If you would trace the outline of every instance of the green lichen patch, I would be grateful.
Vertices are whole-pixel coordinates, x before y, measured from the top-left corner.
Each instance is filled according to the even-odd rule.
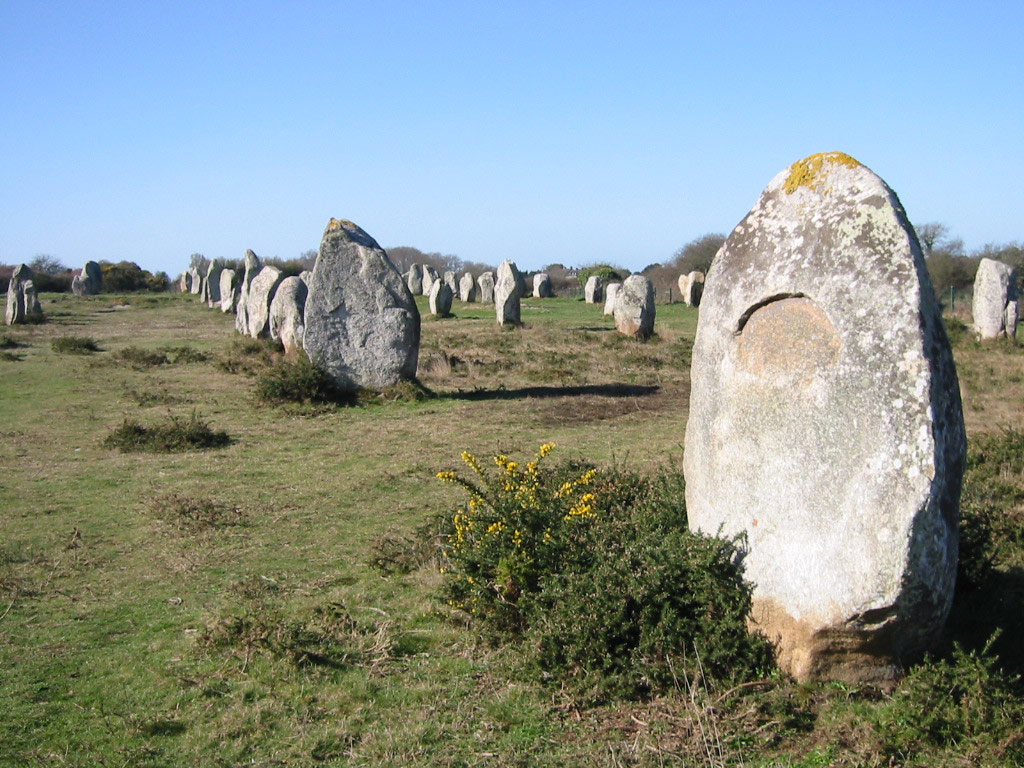
[[[853,157],[841,152],[830,152],[826,153],[818,153],[796,162],[790,168],[790,174],[783,186],[786,193],[791,194],[800,187],[805,186],[816,191],[820,188],[821,179],[819,175],[826,162],[853,168],[859,167],[860,163]]]

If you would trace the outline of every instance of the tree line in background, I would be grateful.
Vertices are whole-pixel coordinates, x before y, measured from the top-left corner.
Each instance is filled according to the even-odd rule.
[[[1024,246],[1019,242],[986,245],[968,254],[961,239],[952,235],[948,226],[936,221],[915,227],[937,295],[942,299],[948,298],[950,291],[961,293],[971,291],[980,258],[988,257],[1008,264],[1024,271]],[[640,272],[653,282],[660,302],[678,299],[678,276],[694,271],[707,272],[716,253],[726,239],[722,233],[708,233],[694,239],[679,248],[667,262],[649,264]],[[104,277],[104,290],[109,292],[164,291],[174,284],[165,272],[152,273],[129,261],[110,262],[100,261]],[[475,275],[496,269],[496,265],[464,260],[456,255],[422,251],[415,247],[401,246],[386,249],[398,271],[404,273],[414,264],[426,264],[435,268],[440,275],[449,270],[459,275],[468,271]],[[566,296],[578,295],[589,277],[596,274],[606,282],[624,280],[632,271],[615,264],[590,263],[578,268],[568,267],[561,263],[551,263],[543,269],[549,276],[556,294]],[[69,292],[75,272],[50,254],[39,254],[28,264],[36,275],[36,288],[41,292]],[[307,250],[294,259],[267,258],[263,262],[277,267],[288,277],[312,269],[317,255],[317,250]],[[193,253],[188,264],[204,275],[212,261],[202,254]],[[243,271],[244,261],[216,259],[217,266]]]

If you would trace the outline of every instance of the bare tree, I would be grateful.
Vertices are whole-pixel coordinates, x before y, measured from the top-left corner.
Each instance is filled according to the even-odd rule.
[[[930,257],[936,246],[946,239],[949,234],[949,228],[944,224],[937,222],[931,222],[914,226],[918,238],[924,249],[926,257]]]
[[[695,270],[706,273],[710,267],[714,257],[725,241],[725,235],[718,233],[710,233],[701,236],[686,244],[675,253],[671,265],[679,273],[688,273]]]
[[[58,258],[48,254],[37,254],[28,265],[32,269],[34,273],[39,273],[53,275],[60,274],[69,270]]]

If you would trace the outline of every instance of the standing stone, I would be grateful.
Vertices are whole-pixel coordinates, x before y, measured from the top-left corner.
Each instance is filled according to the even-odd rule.
[[[690,272],[685,279],[685,286],[684,288],[683,277],[680,278],[680,286],[682,293],[682,300],[688,306],[699,307],[704,288],[705,276],[703,272],[694,270]]]
[[[235,270],[225,268],[220,272],[219,288],[221,300],[220,304],[220,308],[222,312],[226,313],[235,311],[238,299],[238,288],[235,282],[235,278],[236,274]]]
[[[605,302],[603,314],[606,315],[613,315],[614,311],[615,303],[618,293],[621,288],[622,284],[618,282],[611,282],[606,286],[605,293]]]
[[[510,325],[517,326],[521,324],[520,303],[520,277],[515,263],[509,260],[504,260],[499,267],[494,292],[497,323],[501,325]]]
[[[550,276],[546,273],[538,273],[534,275],[533,297],[538,298],[553,298],[554,294],[551,283]]]
[[[708,275],[693,349],[691,401],[685,440],[686,503],[691,526],[709,534],[744,535],[746,578],[754,583],[752,624],[778,644],[779,665],[798,679],[839,679],[851,681],[889,679],[937,638],[951,606],[957,558],[959,497],[965,457],[965,437],[956,371],[940,313],[914,230],[894,192],[876,175],[846,154],[828,153],[801,160],[775,177],[720,250]]]
[[[32,308],[31,304],[27,307],[26,286],[32,286],[30,294],[34,296],[35,292],[33,283],[34,273],[27,265],[22,264],[14,269],[8,288],[5,321],[7,325],[24,324]],[[31,295],[27,301],[31,302]]]
[[[269,265],[263,267],[250,284],[247,302],[248,326],[248,335],[254,338],[265,338],[270,336],[270,307],[275,291],[284,277],[283,273],[277,268]]]
[[[434,282],[440,279],[436,270],[433,266],[427,265],[423,265],[422,291],[422,295],[429,296],[431,288]]]
[[[994,339],[1007,336],[1015,339],[1018,308],[1018,291],[1016,270],[1009,265],[989,258],[982,258],[979,264],[974,285],[973,306],[973,319],[975,331],[984,339]]]
[[[310,282],[306,304],[304,346],[311,359],[325,368],[340,387],[351,390],[363,387],[381,388],[414,378],[417,368],[420,334],[420,317],[413,296],[385,252],[372,237],[352,222],[332,219],[325,231]]]
[[[33,280],[26,280],[24,283],[24,310],[26,319],[42,317],[43,312]]]
[[[443,281],[450,289],[453,297],[458,294],[458,285],[454,271],[446,271],[443,275]]]
[[[585,285],[585,303],[599,303],[603,301],[603,281],[598,275],[591,275],[588,279]]]
[[[429,298],[429,306],[431,314],[442,317],[446,317],[450,315],[453,298],[453,294],[449,285],[443,280],[438,280],[433,282]]]
[[[490,304],[494,302],[494,296],[495,280],[494,275],[491,271],[486,271],[477,278],[477,284],[478,300],[482,303]]]
[[[223,266],[216,261],[211,261],[206,274],[204,290],[207,305],[212,308],[221,306],[221,275],[223,271]]]
[[[190,280],[189,284],[190,286],[190,293],[194,295],[199,295],[202,288],[202,277],[197,268],[193,267],[189,269]]]
[[[421,265],[417,264],[413,264],[408,272],[407,281],[407,286],[410,292],[415,296],[423,294],[423,270]]]
[[[102,269],[98,263],[94,261],[87,261],[80,272],[72,278],[72,290],[74,294],[79,296],[90,295],[96,295],[102,291],[103,278]]]
[[[459,281],[459,297],[462,302],[468,303],[476,301],[476,281],[471,273],[466,272]]]
[[[187,270],[181,273],[178,283],[180,293],[189,293],[191,290],[191,273]]]
[[[235,323],[236,331],[244,335],[249,335],[248,304],[250,286],[253,280],[262,267],[259,257],[251,250],[247,250],[244,259],[244,270],[239,289],[239,295],[236,305],[236,319]]]
[[[294,360],[303,347],[304,325],[304,308],[308,292],[307,285],[300,277],[292,276],[283,279],[277,288],[270,306],[270,337],[281,341],[286,356]]]
[[[653,335],[655,315],[655,296],[653,283],[643,275],[635,274],[626,278],[616,293],[613,308],[613,313],[618,331],[624,334],[638,339],[645,340]]]

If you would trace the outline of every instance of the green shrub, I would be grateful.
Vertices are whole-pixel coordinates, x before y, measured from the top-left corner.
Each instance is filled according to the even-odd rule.
[[[230,373],[254,376],[280,359],[283,349],[279,341],[268,339],[256,339],[249,337],[234,338],[228,352],[216,363],[219,367]]]
[[[590,277],[595,275],[601,278],[604,285],[614,282],[621,282],[629,272],[625,270],[606,264],[597,264],[580,268],[577,274],[577,279],[581,287],[585,287],[587,282]]]
[[[54,352],[65,354],[78,354],[82,355],[91,353],[101,351],[95,340],[90,337],[78,336],[63,336],[53,340],[51,346]]]
[[[233,442],[226,432],[212,430],[208,423],[199,418],[194,411],[188,419],[182,419],[170,414],[164,423],[149,427],[143,425],[137,421],[126,417],[121,425],[103,440],[103,446],[111,448],[115,448],[123,452],[176,452],[199,449],[222,447]]]
[[[134,346],[129,346],[114,353],[112,357],[115,361],[126,363],[137,369],[141,369],[163,365],[170,363],[169,359],[165,353],[155,350],[150,350]]]
[[[985,756],[987,765],[1021,765],[1024,760],[1024,733],[1020,726],[1024,716],[1024,700],[1019,678],[1009,676],[999,668],[998,658],[989,652],[997,638],[995,634],[980,652],[967,652],[956,646],[951,659],[929,660],[911,670],[891,699],[873,713],[874,721],[885,742],[884,748],[890,757],[905,760],[935,748],[954,748],[968,757],[966,764],[977,764],[978,759]]]
[[[160,349],[171,359],[174,365],[196,363],[201,363],[209,361],[211,356],[207,353],[196,349],[188,345],[181,345],[177,346],[167,346]]]
[[[441,480],[461,485],[470,494],[466,505],[445,521],[444,598],[499,637],[524,637],[538,672],[601,695],[641,696],[672,688],[679,674],[706,674],[722,680],[748,679],[772,668],[772,647],[763,637],[747,632],[746,621],[751,605],[751,586],[744,581],[735,543],[687,531],[682,476],[670,471],[651,477],[566,462],[549,470],[541,463],[554,446],[548,444],[524,467],[502,455],[493,458],[498,471],[487,471],[472,454],[462,454],[475,476],[471,482],[450,471],[437,474]]]
[[[326,404],[353,403],[356,398],[355,394],[340,390],[326,371],[310,361],[305,354],[301,354],[296,361],[279,360],[258,375],[254,394],[260,402],[277,405],[289,403],[295,403],[319,405]]]
[[[19,348],[27,346],[8,334],[0,335],[0,348],[5,350]]]

